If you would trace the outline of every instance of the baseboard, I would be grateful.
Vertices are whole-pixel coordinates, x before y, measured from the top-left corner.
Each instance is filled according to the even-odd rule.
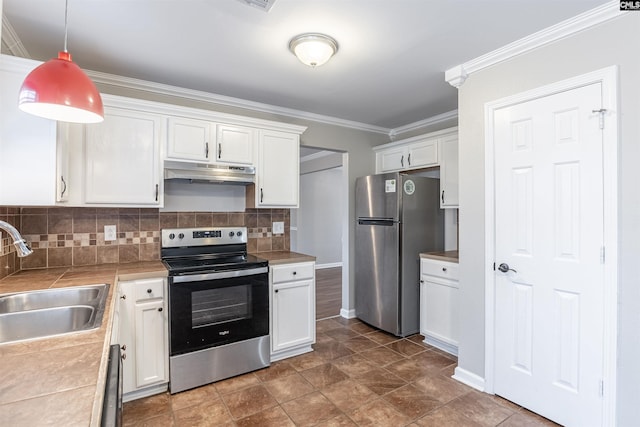
[[[320,264],[316,264],[315,268],[316,270],[321,269],[334,268],[343,266],[343,263],[341,262],[337,262],[335,263],[330,263]]]
[[[348,310],[343,308],[343,309],[340,310],[340,316],[344,318],[351,319],[356,317],[355,309],[352,309]]]
[[[455,356],[458,356],[458,349],[457,345],[453,344],[447,342],[431,336],[427,335],[423,335],[425,338],[423,342]]]
[[[456,367],[452,378],[477,390],[484,392],[485,388],[485,379],[477,375],[459,367]]]

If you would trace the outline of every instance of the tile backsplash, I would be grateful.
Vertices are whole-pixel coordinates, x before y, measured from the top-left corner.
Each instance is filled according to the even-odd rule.
[[[157,209],[117,208],[70,208],[64,207],[36,208],[0,207],[0,219],[8,222],[16,227],[34,250],[33,254],[24,258],[18,258],[10,238],[5,232],[0,233],[0,279],[21,269],[89,265],[156,260],[160,260],[160,230],[164,228],[191,227],[244,226],[248,228],[248,252],[263,252],[275,250],[290,250],[290,236],[289,231],[290,209],[248,209],[244,212],[161,212]],[[116,241],[104,241],[104,225],[116,225]],[[271,228],[273,221],[284,221],[286,233],[273,236]]]

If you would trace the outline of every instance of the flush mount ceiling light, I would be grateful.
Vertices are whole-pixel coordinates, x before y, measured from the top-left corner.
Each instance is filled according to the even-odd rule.
[[[64,51],[59,52],[57,57],[48,61],[34,69],[25,79],[20,90],[19,99],[19,106],[20,110],[37,116],[60,121],[80,123],[95,123],[104,121],[103,103],[99,92],[91,80],[71,59],[71,55],[67,50],[67,22],[68,0],[65,0],[65,24]]]
[[[289,48],[294,55],[303,63],[309,66],[314,67],[322,65],[328,61],[338,50],[338,44],[335,39],[323,34],[317,33],[305,33],[297,36],[292,39],[289,44]]]

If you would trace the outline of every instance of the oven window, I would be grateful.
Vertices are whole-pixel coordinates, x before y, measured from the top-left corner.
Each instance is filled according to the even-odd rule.
[[[198,328],[217,325],[222,323],[248,319],[252,318],[252,308],[251,285],[236,286],[196,291],[191,293],[192,303],[192,328]]]

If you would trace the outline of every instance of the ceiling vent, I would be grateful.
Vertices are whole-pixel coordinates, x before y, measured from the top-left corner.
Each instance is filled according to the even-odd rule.
[[[277,0],[238,0],[249,5],[260,9],[266,12],[270,12],[269,11],[275,2]]]

